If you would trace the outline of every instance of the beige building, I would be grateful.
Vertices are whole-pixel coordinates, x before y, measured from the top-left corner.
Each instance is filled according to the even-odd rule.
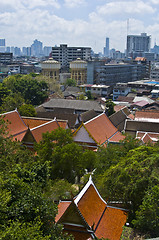
[[[76,81],[77,85],[85,84],[87,80],[87,62],[79,58],[76,60],[71,62],[70,65],[71,75],[71,79],[77,80]]]
[[[48,77],[56,81],[57,82],[59,82],[59,74],[61,67],[61,66],[60,62],[56,61],[51,58],[48,59],[48,60],[41,62],[42,73],[43,75]]]

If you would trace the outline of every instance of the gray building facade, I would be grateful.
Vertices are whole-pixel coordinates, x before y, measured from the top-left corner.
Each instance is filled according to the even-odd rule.
[[[69,47],[65,44],[62,44],[58,47],[52,47],[52,58],[55,60],[60,62],[62,67],[62,68],[67,69],[69,68],[69,63],[73,61],[77,60],[77,58],[80,58],[82,60],[89,60],[91,57],[91,48],[89,47]]]

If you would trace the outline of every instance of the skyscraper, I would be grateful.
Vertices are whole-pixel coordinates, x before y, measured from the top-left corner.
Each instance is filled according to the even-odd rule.
[[[0,52],[5,52],[5,39],[0,39]]]
[[[31,46],[31,55],[33,56],[37,56],[38,57],[42,56],[43,52],[43,43],[39,41],[36,39],[35,39],[33,44]]]
[[[109,57],[109,38],[107,36],[106,40],[106,44],[104,48],[104,56]]]
[[[147,33],[141,33],[141,35],[128,35],[127,38],[127,56],[130,57],[134,57],[142,55],[142,53],[147,52],[151,51],[150,50],[150,44],[151,36],[147,36]]]

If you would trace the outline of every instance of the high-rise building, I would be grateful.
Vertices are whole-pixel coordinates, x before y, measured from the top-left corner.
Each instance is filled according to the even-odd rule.
[[[0,52],[5,52],[5,39],[0,39]]]
[[[106,40],[106,44],[104,48],[104,56],[109,57],[109,38],[107,36]]]
[[[69,47],[65,44],[61,44],[60,47],[52,47],[52,58],[57,61],[61,62],[62,68],[69,68],[69,63],[76,60],[78,58],[80,58],[82,60],[89,60],[91,57],[91,48],[89,47]]]
[[[134,58],[138,56],[141,56],[143,52],[149,52],[150,50],[150,46],[151,36],[147,36],[147,33],[141,33],[141,35],[128,35],[127,38],[127,56],[130,57]]]
[[[43,43],[39,41],[38,41],[36,38],[31,46],[31,54],[32,56],[36,56],[39,57],[43,55]]]

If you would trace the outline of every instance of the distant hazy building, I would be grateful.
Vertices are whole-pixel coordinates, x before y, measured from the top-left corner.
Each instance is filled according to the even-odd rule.
[[[63,69],[69,69],[69,63],[76,60],[78,58],[80,58],[82,60],[89,60],[91,57],[91,48],[89,47],[69,47],[65,44],[61,44],[60,47],[52,47],[52,58],[60,62]]]
[[[150,50],[150,46],[151,36],[147,36],[147,34],[145,33],[141,33],[141,35],[128,35],[127,38],[127,56],[130,57],[134,58],[141,55],[140,54],[140,53],[145,52],[149,52]]]
[[[5,39],[0,39],[0,52],[5,52]]]
[[[104,48],[104,56],[109,57],[109,38],[107,36],[106,40],[106,44]]]
[[[44,46],[43,51],[44,56],[49,56],[52,50],[52,47],[48,46]]]
[[[31,56],[34,56],[39,57],[43,55],[43,43],[39,41],[38,41],[36,38],[31,46]]]
[[[71,78],[72,79],[74,79],[75,80],[77,85],[85,84],[87,81],[87,62],[78,58],[77,60],[70,62]]]

